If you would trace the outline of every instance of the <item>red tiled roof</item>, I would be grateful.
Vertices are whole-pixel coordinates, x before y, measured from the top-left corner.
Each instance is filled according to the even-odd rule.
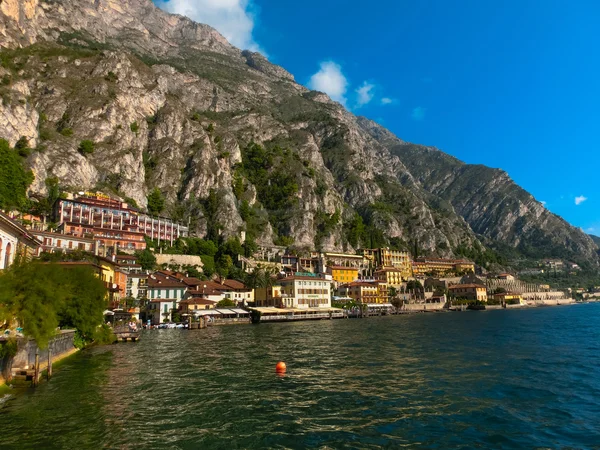
[[[227,279],[222,282],[222,285],[238,290],[245,290],[248,288],[242,282],[235,280],[231,279]]]

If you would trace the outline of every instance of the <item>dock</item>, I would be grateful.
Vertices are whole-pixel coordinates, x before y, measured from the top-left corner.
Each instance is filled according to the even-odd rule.
[[[116,342],[136,342],[140,339],[141,335],[141,330],[136,331],[132,331],[127,327],[120,327],[113,330],[114,334],[116,338]]]

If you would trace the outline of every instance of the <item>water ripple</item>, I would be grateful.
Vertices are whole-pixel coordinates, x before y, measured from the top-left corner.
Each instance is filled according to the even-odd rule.
[[[163,330],[146,332],[139,343],[91,349],[78,355],[60,369],[50,383],[14,395],[0,403],[1,448],[233,449],[238,448],[435,448],[452,449],[475,448],[511,449],[552,448],[599,448],[600,386],[600,305],[579,305],[571,307],[475,313],[404,316],[338,321],[215,328],[197,331]],[[285,360],[290,371],[283,377],[273,373],[276,361]]]

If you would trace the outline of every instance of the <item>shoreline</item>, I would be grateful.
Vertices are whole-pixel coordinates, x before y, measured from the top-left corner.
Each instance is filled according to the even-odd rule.
[[[74,347],[74,348],[66,352],[56,356],[52,357],[52,367],[53,371],[59,368],[65,361],[67,359],[79,352],[80,352],[80,349]],[[7,382],[1,375],[0,377],[0,399],[14,391],[15,387],[20,387],[21,383],[16,383],[12,381]],[[45,378],[47,374],[48,362],[44,361],[45,362],[40,362],[40,366],[39,370],[40,376],[40,380]]]

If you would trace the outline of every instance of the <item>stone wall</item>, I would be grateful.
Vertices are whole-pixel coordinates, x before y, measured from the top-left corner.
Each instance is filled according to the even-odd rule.
[[[66,330],[60,332],[56,337],[52,339],[46,349],[40,349],[35,340],[21,337],[18,341],[18,348],[17,353],[13,358],[0,360],[0,384],[9,379],[11,370],[16,368],[23,369],[32,369],[35,365],[36,350],[38,352],[41,370],[47,367],[49,350],[51,350],[52,358],[53,362],[61,359],[71,354],[77,350],[74,346],[75,330]]]

